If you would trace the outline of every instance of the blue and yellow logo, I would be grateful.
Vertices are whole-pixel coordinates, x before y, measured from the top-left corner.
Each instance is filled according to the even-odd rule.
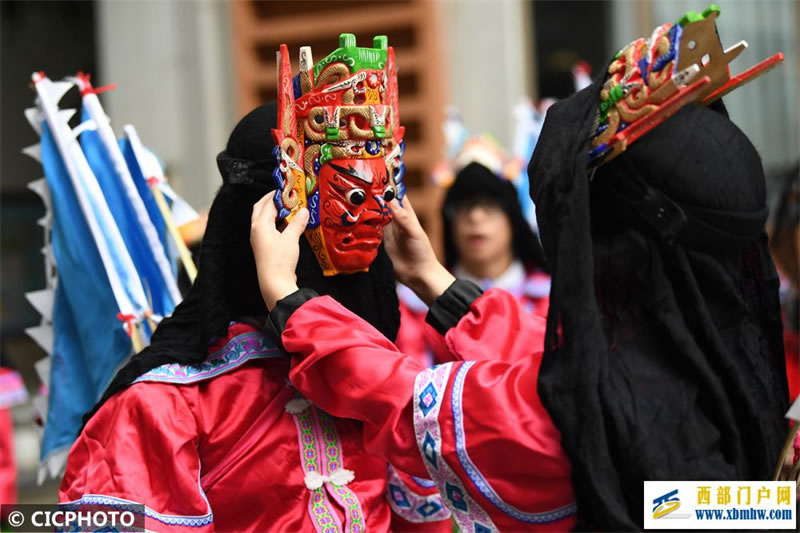
[[[678,490],[676,489],[656,498],[653,501],[653,518],[656,519],[661,518],[671,513],[680,507],[680,500],[678,496]]]

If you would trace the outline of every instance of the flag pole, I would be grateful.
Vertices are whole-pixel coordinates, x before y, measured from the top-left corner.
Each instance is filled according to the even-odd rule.
[[[164,220],[167,228],[177,248],[181,262],[191,282],[194,283],[197,276],[197,269],[190,252],[179,232],[160,186],[164,179],[161,167],[146,158],[144,150],[135,128],[129,124],[123,128],[128,138],[141,171],[146,180]]]
[[[159,209],[161,212],[167,228],[175,243],[182,263],[187,274],[193,284],[197,276],[197,269],[190,252],[179,232],[163,194],[159,187],[159,180],[154,175],[147,180]]]
[[[131,323],[131,335],[130,335],[134,351],[134,355],[140,353],[144,348],[144,343],[143,343],[140,331],[140,323]]]

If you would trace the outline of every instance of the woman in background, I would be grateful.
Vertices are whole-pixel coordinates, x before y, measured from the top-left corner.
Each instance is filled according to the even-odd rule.
[[[547,315],[550,289],[550,279],[539,240],[524,216],[518,198],[518,192],[508,175],[512,173],[499,146],[489,137],[481,136],[467,141],[455,163],[456,175],[446,193],[441,212],[443,223],[445,265],[456,277],[474,282],[485,291],[494,287],[505,289],[519,299],[524,309],[544,319]],[[429,308],[409,289],[401,284],[399,291],[401,306],[401,325],[396,343],[401,352],[415,357],[426,366],[453,360],[452,351],[448,349],[442,337],[424,320]],[[501,359],[509,354],[499,353]]]

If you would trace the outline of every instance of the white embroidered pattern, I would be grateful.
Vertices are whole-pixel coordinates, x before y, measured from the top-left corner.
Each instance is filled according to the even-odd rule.
[[[486,533],[494,531],[499,531],[487,513],[469,494],[461,481],[448,464],[442,454],[441,433],[438,418],[450,372],[453,363],[448,363],[425,370],[418,375],[415,381],[413,402],[414,424],[417,441],[423,460],[431,478],[436,483],[445,503],[449,507],[458,526],[464,532]]]
[[[438,492],[427,496],[417,493],[404,482],[392,465],[387,465],[388,479],[386,494],[387,499],[394,513],[412,523],[421,523],[445,520],[451,517],[451,513],[442,500],[441,496]],[[436,487],[434,483],[431,488]]]

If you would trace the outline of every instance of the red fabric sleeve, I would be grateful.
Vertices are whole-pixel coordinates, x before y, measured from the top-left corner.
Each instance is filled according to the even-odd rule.
[[[534,312],[529,311],[517,297],[502,289],[491,289],[474,301],[468,314],[443,337],[425,321],[425,314],[411,310],[401,302],[401,325],[395,345],[400,352],[413,358],[425,366],[430,366],[427,361],[432,355],[432,363],[439,364],[454,361],[483,360],[497,360],[511,362],[530,354],[532,350],[542,350],[546,325],[547,297],[542,307],[536,306]]]
[[[357,419],[364,421],[364,437],[366,449],[382,457],[400,470],[419,477],[426,477],[427,473],[418,451],[412,420],[412,398],[415,377],[426,367],[411,358],[403,356],[381,333],[328,296],[323,296],[306,302],[292,314],[282,335],[282,341],[287,352],[294,354],[290,374],[291,383],[315,404],[334,416]]]
[[[560,434],[542,405],[536,390],[541,353],[534,353],[514,364],[497,361],[468,362],[451,367],[447,384],[438,395],[441,405],[437,419],[441,434],[440,460],[444,460],[461,482],[469,495],[491,518],[500,530],[569,530],[574,522],[574,497],[571,482],[571,466],[560,444]],[[424,388],[424,378],[416,387]]]
[[[171,384],[137,383],[108,400],[90,420],[70,450],[66,471],[59,492],[59,503],[75,502],[113,506],[121,500],[145,505],[149,510],[145,525],[147,530],[213,532],[213,517],[200,485],[200,460],[197,449],[198,442],[197,425],[186,395],[196,394],[196,387],[178,387]]]
[[[569,464],[559,444],[561,437],[535,394],[541,352],[535,352],[527,335],[540,335],[542,329],[528,312],[523,317],[515,298],[504,291],[490,291],[474,302],[472,310],[446,337],[455,351],[488,360],[495,345],[509,356],[519,360],[513,365],[498,360],[448,364],[431,371],[399,353],[380,333],[329,297],[314,298],[292,314],[281,337],[288,352],[295,353],[290,379],[294,385],[312,401],[334,415],[363,420],[366,447],[402,470],[419,477],[433,477],[435,472],[428,467],[441,457],[440,465],[448,464],[453,476],[435,479],[441,490],[449,486],[468,495],[500,529],[568,529],[574,520]],[[428,438],[425,419],[432,419],[438,427],[430,444],[423,441],[421,455],[416,436]],[[491,498],[477,487],[475,471],[479,473],[495,493]],[[432,392],[425,382],[435,373],[446,373]],[[467,450],[472,465],[466,460],[462,450]],[[533,521],[517,520],[514,513]]]
[[[445,337],[445,342],[454,359],[466,361],[488,360],[514,362],[543,349],[546,321],[541,317],[526,311],[519,300],[509,292],[501,289],[491,289],[474,301],[468,314],[463,317],[456,326],[448,331]]]
[[[431,325],[426,322],[423,334],[432,354],[434,364],[441,364],[459,360],[457,354],[454,354],[448,347],[445,338],[436,331]]]
[[[294,386],[326,411],[336,416],[359,419],[365,422],[365,445],[401,470],[422,477],[426,476],[419,457],[412,423],[412,398],[415,378],[425,367],[418,362],[401,354],[396,347],[374,328],[327,295],[306,302],[292,314],[282,335],[283,344],[288,352],[302,355],[294,357],[290,378]],[[531,353],[543,344],[544,320],[524,311],[516,298],[505,290],[492,289],[474,301],[469,312],[446,336],[446,344],[456,360],[480,360],[485,359],[513,361]]]

